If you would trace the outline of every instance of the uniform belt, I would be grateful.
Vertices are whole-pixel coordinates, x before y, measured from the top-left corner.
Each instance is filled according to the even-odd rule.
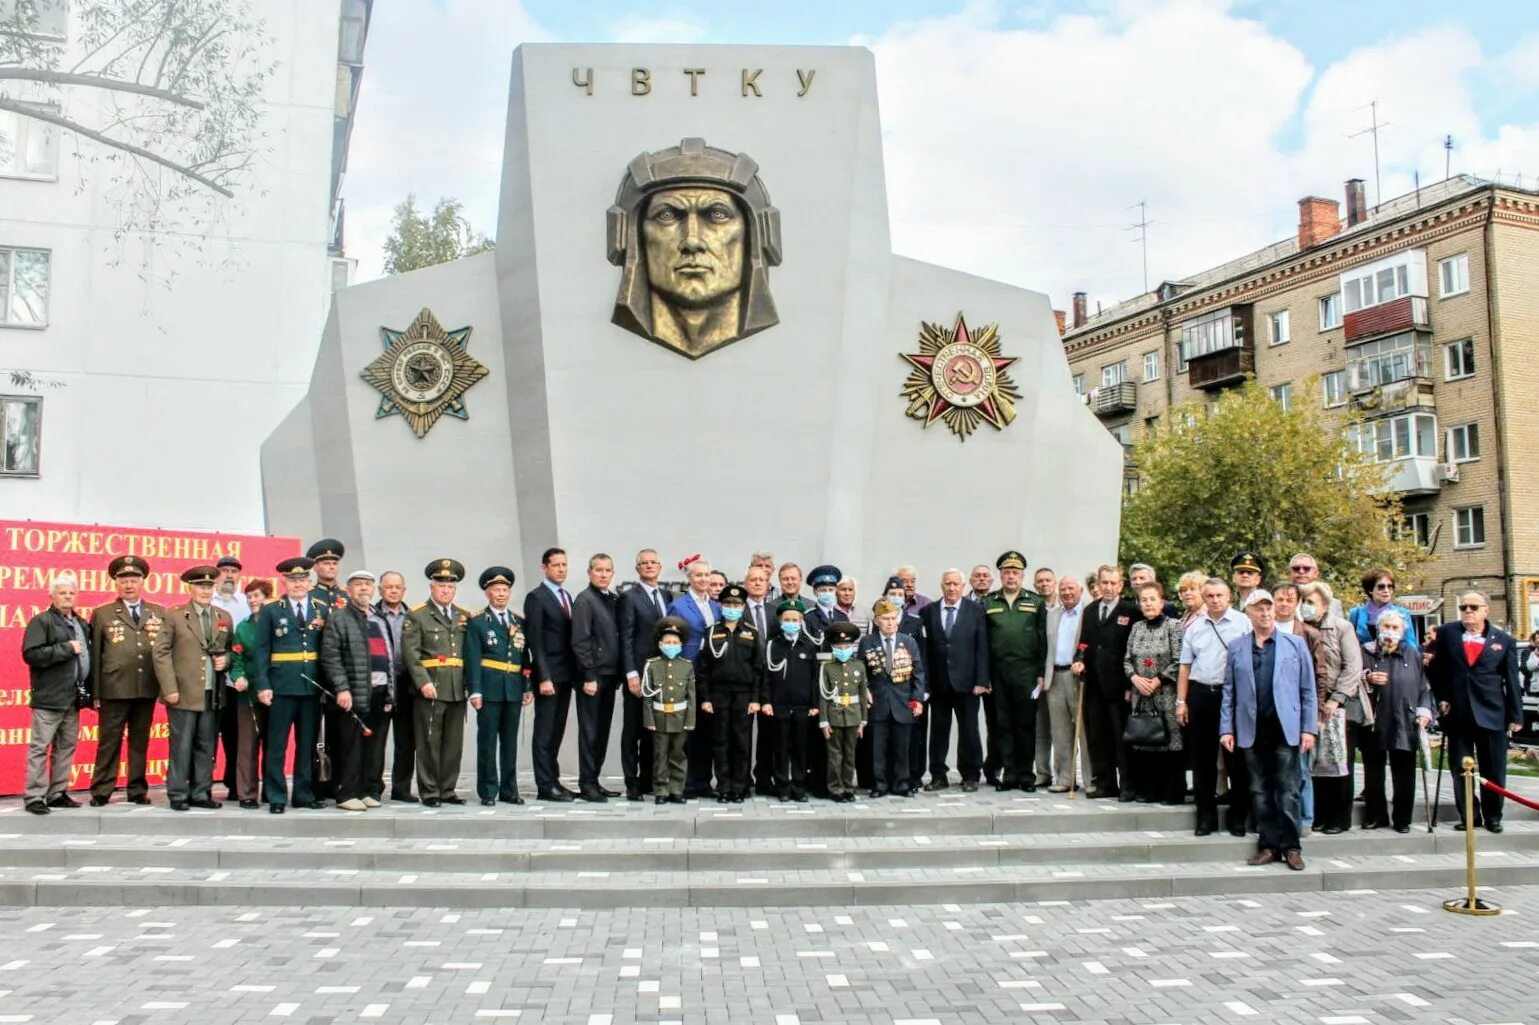
[[[270,654],[270,662],[274,663],[285,662],[308,662],[317,660],[317,653],[313,651],[302,651],[298,652],[278,652]]]
[[[842,706],[848,706],[852,704],[854,700],[853,695],[842,694],[837,697],[837,703]]]
[[[1210,688],[1222,688],[1224,683],[1209,683],[1205,681],[1189,680],[1189,682]]]
[[[433,668],[464,667],[463,659],[458,657],[440,657],[429,659],[421,659],[420,662],[424,668]]]
[[[521,672],[521,668],[509,662],[487,659],[483,659],[479,662],[481,667],[511,673]]]
[[[1068,671],[1072,669],[1072,664],[1062,665],[1055,664],[1052,668],[1054,672]]]
[[[687,709],[689,704],[687,700],[678,702],[666,702],[653,701],[652,706],[655,711],[660,711],[669,714]]]

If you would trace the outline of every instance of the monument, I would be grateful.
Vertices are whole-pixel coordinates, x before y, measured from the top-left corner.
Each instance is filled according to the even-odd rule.
[[[809,564],[830,560],[861,579],[861,601],[873,600],[894,564],[916,563],[927,591],[943,568],[1018,548],[1035,564],[1083,574],[1115,555],[1123,451],[1076,396],[1046,296],[892,253],[873,57],[861,47],[599,46],[525,44],[513,56],[495,251],[337,292],[307,394],[262,449],[267,527],[277,533],[342,538],[353,562],[380,571],[450,554],[473,567],[507,563],[532,587],[543,548],[557,544],[571,551],[576,589],[587,554],[610,552],[624,575],[637,548],[658,547],[666,563],[699,551],[739,576],[754,548]]]

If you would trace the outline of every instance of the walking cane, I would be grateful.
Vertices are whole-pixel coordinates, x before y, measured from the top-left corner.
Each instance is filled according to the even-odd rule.
[[[1078,789],[1078,761],[1083,703],[1083,681],[1076,681],[1079,685],[1077,689],[1076,710],[1073,742],[1071,746],[1071,760],[1069,782],[1069,800],[1076,800]]]
[[[350,716],[359,726],[363,737],[367,738],[372,737],[373,732],[352,709],[341,709],[339,704],[339,710]],[[320,693],[323,703],[327,700],[335,701],[335,697],[320,684],[305,674],[299,674]]]
[[[1432,803],[1431,822],[1432,826],[1436,827],[1439,811],[1441,785],[1447,746],[1447,738],[1446,733],[1442,731],[1442,724],[1440,719],[1440,738],[1438,764],[1436,776],[1436,784]]]
[[[1417,730],[1422,757],[1421,766],[1422,787],[1428,832],[1433,832],[1435,827],[1434,810],[1434,804],[1431,792],[1427,786],[1427,781],[1431,760],[1430,743],[1425,728],[1418,724]]]

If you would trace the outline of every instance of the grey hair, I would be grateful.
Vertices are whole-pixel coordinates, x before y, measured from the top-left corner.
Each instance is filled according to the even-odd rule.
[[[70,587],[79,590],[79,579],[72,571],[62,571],[54,576],[50,586],[50,595],[57,593],[62,587]]]
[[[907,574],[912,574],[917,576],[917,571],[914,565],[899,565],[895,570],[893,575],[900,576]]]
[[[1458,598],[1462,600],[1465,597],[1472,595],[1478,596],[1484,604],[1489,607],[1490,603],[1490,599],[1488,594],[1479,590],[1469,590],[1459,594]]]
[[[1408,627],[1405,616],[1393,609],[1386,609],[1380,613],[1377,622],[1378,627],[1382,627],[1387,619],[1392,619],[1400,624],[1402,631]]]
[[[1153,567],[1147,564],[1139,562],[1131,565],[1128,571],[1129,576],[1136,572],[1142,570],[1146,571],[1152,575],[1157,576],[1156,572]]]
[[[1328,607],[1335,599],[1332,588],[1322,580],[1315,580],[1300,586],[1300,593],[1306,597],[1318,594],[1324,599]]]
[[[1204,582],[1202,586],[1203,590],[1211,586],[1216,586],[1222,588],[1225,593],[1231,593],[1230,587],[1227,581],[1215,576],[1210,576]]]
[[[944,570],[940,578],[943,582],[950,574],[956,574],[964,583],[967,578],[959,568],[952,567]]]
[[[858,584],[855,578],[849,576],[845,576],[840,579],[836,585],[836,587],[843,586],[847,584],[853,587],[858,587]]]

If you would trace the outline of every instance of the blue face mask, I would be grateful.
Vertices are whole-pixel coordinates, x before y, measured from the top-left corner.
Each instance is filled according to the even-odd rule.
[[[821,590],[815,593],[815,598],[818,605],[826,609],[833,607],[836,602],[837,596],[835,591],[829,590]]]
[[[843,663],[848,662],[855,652],[854,646],[832,647],[832,653],[834,657],[838,662]]]
[[[795,639],[799,634],[802,628],[802,624],[798,621],[788,621],[781,624],[782,633],[789,639]]]
[[[677,643],[665,643],[658,646],[661,653],[665,658],[672,659],[677,658],[680,654],[682,650],[682,646]]]
[[[721,611],[722,618],[729,623],[737,622],[741,617],[743,613],[742,607],[734,606],[724,606]]]

